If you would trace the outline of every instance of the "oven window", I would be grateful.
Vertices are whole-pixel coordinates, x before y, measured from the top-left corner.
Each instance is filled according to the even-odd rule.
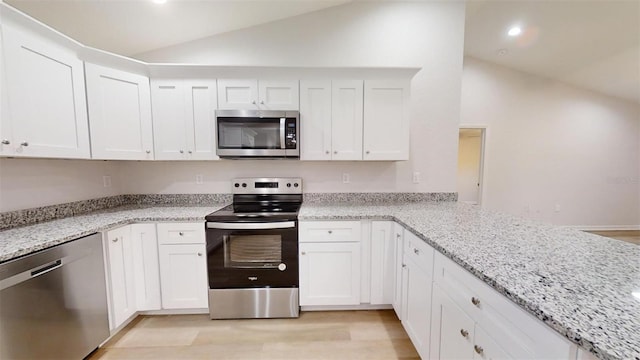
[[[277,267],[282,261],[282,239],[281,235],[229,235],[224,238],[225,268],[254,268]]]

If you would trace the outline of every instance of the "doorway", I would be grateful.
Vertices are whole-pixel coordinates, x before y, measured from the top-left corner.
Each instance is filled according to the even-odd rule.
[[[458,161],[457,183],[458,195],[458,201],[478,205],[482,204],[484,165],[485,161],[484,157],[486,137],[486,127],[463,127],[461,126],[459,130]]]

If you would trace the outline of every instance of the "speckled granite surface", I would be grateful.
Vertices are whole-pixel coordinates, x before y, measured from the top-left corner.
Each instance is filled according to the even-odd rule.
[[[569,339],[602,359],[640,359],[640,299],[633,298],[632,293],[640,291],[640,246],[570,229],[543,224],[498,213],[483,211],[472,205],[456,203],[399,203],[383,205],[323,204],[306,203],[301,210],[299,220],[389,219],[397,221],[438,250]]]
[[[43,223],[0,231],[0,262],[5,261],[43,249],[83,236],[115,227],[121,225],[138,222],[185,221],[185,222],[202,221],[204,227],[204,216],[226,205],[228,203],[219,203],[203,207],[189,206],[176,207],[126,206],[99,211],[93,213],[55,220]]]
[[[335,203],[339,202],[360,203],[401,202],[417,202],[432,201],[436,202],[451,201],[457,201],[458,193],[452,193],[304,193],[304,202],[309,203]]]

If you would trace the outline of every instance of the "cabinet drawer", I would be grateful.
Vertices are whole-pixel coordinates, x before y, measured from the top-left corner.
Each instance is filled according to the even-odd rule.
[[[414,234],[406,230],[404,232],[404,254],[405,258],[410,259],[417,265],[430,275],[434,274],[433,273],[434,249]]]
[[[434,263],[434,280],[466,314],[476,321],[479,326],[496,342],[497,346],[514,358],[524,359],[529,358],[575,358],[571,344],[564,338],[536,318],[458,265],[440,253],[436,253]]]
[[[361,238],[361,225],[359,221],[313,221],[309,222],[299,222],[299,242],[303,243],[306,242],[360,242]]]
[[[162,245],[163,244],[205,244],[205,227],[204,223],[157,223],[158,237],[158,243]]]

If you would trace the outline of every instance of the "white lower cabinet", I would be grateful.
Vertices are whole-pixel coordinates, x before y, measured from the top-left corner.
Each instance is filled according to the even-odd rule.
[[[155,223],[149,223],[145,224],[131,224],[131,243],[133,259],[133,265],[136,303],[137,311],[161,310],[160,281],[156,227]]]
[[[361,225],[359,221],[312,221],[299,223],[299,280],[300,306],[335,305],[360,305],[361,293]]]
[[[403,239],[403,227],[397,223],[393,222],[393,246],[395,247],[394,254],[395,258],[393,272],[394,270],[393,297],[392,304],[397,316],[401,321],[403,318],[402,303],[403,274],[403,248],[404,244]]]
[[[110,329],[115,329],[136,313],[135,281],[133,263],[133,252],[131,244],[131,225],[123,227],[108,231],[105,235],[104,239],[106,251],[105,255],[107,260],[108,288],[110,296]]]
[[[208,304],[206,252],[204,228],[204,223],[159,223],[157,227],[158,233],[160,273],[162,305],[162,309],[188,309],[207,308]]]
[[[371,288],[370,297],[370,303],[373,305],[392,304],[394,296],[395,270],[394,272],[395,256],[394,227],[394,222],[390,221],[371,221],[371,235],[370,284]]]

